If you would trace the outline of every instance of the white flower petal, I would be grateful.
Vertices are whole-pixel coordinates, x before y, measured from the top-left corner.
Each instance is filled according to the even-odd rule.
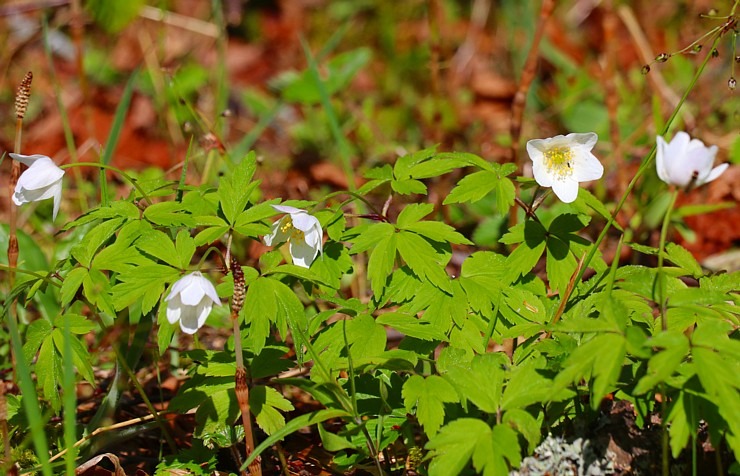
[[[291,206],[283,205],[270,205],[275,209],[283,213],[291,214],[298,213],[298,212],[307,213],[305,211]]]
[[[271,233],[264,236],[264,241],[267,246],[272,246],[275,244],[284,242],[288,240],[290,235],[283,231],[284,225],[287,220],[288,220],[289,216],[284,216],[278,221],[273,224],[271,228]]]
[[[565,139],[572,144],[576,144],[581,146],[584,150],[589,151],[593,149],[598,140],[598,134],[591,132],[587,133],[571,133],[565,136]]]
[[[729,167],[729,163],[723,163],[718,166],[713,168],[708,176],[703,183],[708,183],[714,180],[720,176]]]
[[[555,194],[562,202],[569,203],[576,199],[578,192],[579,182],[595,180],[602,177],[604,171],[603,166],[591,152],[598,139],[597,133],[571,133],[566,136],[560,135],[546,139],[534,139],[527,142],[526,148],[532,163],[532,172],[537,183],[543,187],[552,187]]]
[[[560,181],[553,181],[552,189],[555,194],[562,202],[566,203],[570,203],[574,201],[577,197],[579,188],[578,182],[574,180],[564,180]]]
[[[290,253],[293,260],[293,264],[306,268],[309,268],[311,264],[315,259],[319,252],[318,248],[313,247],[309,245],[304,241],[300,240],[290,240]]]
[[[656,171],[660,179],[671,186],[686,187],[693,183],[694,186],[699,186],[717,178],[726,168],[721,165],[713,168],[714,162],[718,148],[714,146],[708,147],[698,139],[692,139],[685,131],[678,131],[669,144],[660,136],[656,137],[657,146],[656,157]]]
[[[26,155],[11,153],[8,155],[13,159],[18,161],[30,167],[36,160],[44,158],[51,160],[48,156],[43,155],[39,154],[30,155]]]
[[[318,226],[320,227],[318,219],[312,216],[305,212],[301,213],[291,214],[292,221],[295,228],[304,232],[304,233]]]
[[[577,160],[577,161],[574,165],[573,178],[578,182],[591,181],[600,179],[603,175],[604,170],[603,166],[595,156],[589,152],[581,153]]]
[[[214,304],[221,305],[220,300],[212,283],[200,273],[196,271],[183,277],[173,284],[170,293],[164,300],[168,302],[167,313],[167,320],[173,324],[179,320],[182,331],[191,334],[195,333],[205,322]]]

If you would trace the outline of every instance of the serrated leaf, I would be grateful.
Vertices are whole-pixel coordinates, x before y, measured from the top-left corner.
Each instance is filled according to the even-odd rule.
[[[221,181],[217,192],[221,209],[227,222],[233,225],[237,217],[245,208],[252,193],[259,184],[259,182],[251,182],[253,176],[256,170],[256,154],[252,151],[241,161],[237,164],[235,168],[224,176]]]
[[[71,255],[81,264],[89,269],[96,252],[105,242],[107,242],[126,220],[122,218],[115,218],[99,224],[90,230],[85,236],[85,240],[73,247],[70,251]]]
[[[285,418],[279,411],[287,412],[294,410],[293,405],[276,390],[272,388],[263,386],[254,386],[249,393],[250,410],[255,416],[258,425],[268,435],[272,434],[279,430],[285,426]]]
[[[24,357],[27,362],[32,362],[44,340],[49,336],[53,330],[52,324],[48,321],[44,319],[38,319],[30,324],[26,332],[25,341],[22,348]]]
[[[691,253],[680,245],[673,243],[668,243],[666,246],[666,252],[668,260],[669,260],[677,266],[681,267],[688,273],[694,277],[699,277],[704,274],[702,268]]]
[[[165,285],[178,279],[180,272],[176,269],[168,266],[157,264],[147,265],[119,274],[119,283],[113,287],[113,300],[117,310],[125,308],[137,301],[141,301],[142,313],[148,313],[163,296]]]
[[[418,375],[413,375],[404,383],[402,393],[406,410],[410,412],[415,408],[417,418],[428,436],[434,435],[442,424],[444,420],[444,403],[454,402],[458,400],[456,392],[450,383],[438,376],[434,375],[424,378]]]
[[[68,306],[72,301],[76,295],[84,279],[88,275],[88,270],[83,267],[78,267],[71,270],[64,278],[61,289],[61,303],[62,307]]]
[[[504,366],[509,363],[505,357],[497,353],[477,355],[469,362],[447,360],[444,378],[449,379],[462,397],[470,401],[483,411],[495,415],[500,409],[501,398],[504,385],[505,373]]]
[[[58,390],[57,382],[61,382],[61,364],[60,357],[56,352],[52,335],[50,333],[43,341],[40,347],[35,369],[39,385],[45,398],[49,401],[54,409],[58,411],[61,406],[61,396]]]
[[[145,209],[143,214],[145,218],[156,225],[167,226],[178,226],[195,227],[195,219],[186,211],[188,211],[182,203],[176,202],[160,202],[149,206]]]
[[[87,318],[81,315],[68,313],[56,317],[53,323],[55,327],[63,328],[65,325],[68,326],[71,333],[80,335],[85,334],[97,328],[98,326]]]
[[[444,426],[437,435],[430,439],[425,447],[432,452],[433,457],[429,467],[429,476],[444,476],[456,474],[462,474],[469,461],[473,459],[473,465],[478,473],[487,476],[495,476],[509,473],[509,465],[518,466],[521,460],[516,432],[506,425],[497,425],[492,429],[483,421],[470,418],[461,418]]]
[[[61,356],[64,352],[65,340],[71,346],[73,362],[77,370],[85,380],[94,385],[95,381],[90,355],[88,351],[76,336],[70,334],[65,337],[63,330],[57,327],[52,333],[52,337],[58,354]]]
[[[244,306],[240,315],[244,317],[245,323],[249,325],[249,339],[253,350],[257,355],[263,347],[269,334],[270,326],[270,321],[275,319],[278,311],[277,304],[272,284],[273,280],[266,278],[258,278],[247,287]]]
[[[196,245],[194,240],[190,235],[189,231],[181,230],[176,237],[175,246],[178,260],[172,263],[167,264],[178,264],[180,269],[187,269],[196,250]]]
[[[391,185],[392,189],[399,194],[403,195],[416,194],[427,194],[427,189],[426,185],[422,182],[418,180],[412,179],[403,179],[401,180],[392,180]]]
[[[135,246],[145,253],[160,260],[164,263],[171,266],[179,266],[181,261],[172,239],[165,233],[159,230],[151,230],[136,241]]]
[[[441,262],[441,257],[430,243],[414,233],[406,232],[397,233],[397,248],[400,255],[412,271],[422,280],[427,280],[440,289],[448,293],[452,292],[450,279],[444,268],[447,262]]]
[[[405,229],[409,226],[419,221],[423,218],[431,213],[434,209],[434,204],[420,204],[410,204],[405,206],[401,212],[400,212],[396,221],[398,228]]]
[[[367,272],[371,283],[371,287],[375,296],[382,296],[388,276],[392,273],[395,263],[397,248],[397,234],[393,233],[379,241],[369,256]]]
[[[437,328],[430,323],[421,320],[413,316],[395,312],[388,312],[377,317],[376,323],[389,326],[406,335],[428,341],[433,340],[446,341],[446,336],[442,330]]]
[[[640,395],[655,388],[658,384],[667,380],[676,372],[679,366],[687,357],[689,350],[689,341],[681,332],[672,331],[660,333],[654,338],[647,341],[647,345],[664,348],[651,357],[648,362],[648,369],[646,375],[639,380],[634,390],[634,395]]]
[[[444,223],[433,221],[421,221],[409,225],[404,228],[399,225],[399,228],[414,232],[431,240],[439,242],[446,242],[454,244],[461,244],[472,245],[473,243],[459,233],[452,227]]]

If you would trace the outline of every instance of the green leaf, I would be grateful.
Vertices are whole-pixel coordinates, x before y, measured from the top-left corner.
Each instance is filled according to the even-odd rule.
[[[142,312],[146,314],[157,304],[163,296],[166,284],[177,280],[180,275],[179,271],[171,267],[158,264],[152,264],[124,272],[119,275],[119,283],[114,286],[112,292],[116,309],[120,310],[136,302],[141,300]]]
[[[167,226],[184,226],[192,228],[196,226],[194,218],[189,214],[187,209],[182,203],[176,202],[160,202],[149,206],[145,209],[143,214],[145,218],[156,225]]]
[[[500,214],[503,214],[514,204],[515,188],[511,180],[502,175],[500,171],[496,171],[482,170],[465,176],[448,195],[443,202],[443,204],[463,203],[474,203],[484,198],[493,191],[495,191],[496,201],[496,207]]]
[[[376,323],[389,326],[406,335],[420,339],[429,341],[433,340],[446,341],[446,336],[443,330],[439,329],[430,323],[421,320],[414,316],[409,315],[397,312],[388,312],[377,317]]]
[[[404,228],[399,225],[399,228],[414,232],[433,241],[442,242],[446,242],[456,244],[460,244],[473,245],[473,243],[459,233],[452,227],[444,223],[433,221],[425,221],[421,222],[417,222],[409,225]]]
[[[254,386],[249,393],[249,401],[251,412],[255,415],[257,424],[268,435],[273,434],[285,426],[285,418],[279,411],[287,412],[294,410],[293,405],[276,390],[272,388],[264,386]]]
[[[233,225],[236,221],[237,216],[245,209],[251,195],[260,182],[251,182],[256,169],[256,154],[252,151],[241,161],[237,164],[235,168],[224,176],[220,183],[217,191],[222,211],[227,222]]]
[[[436,147],[432,147],[404,155],[396,159],[393,170],[394,176],[397,180],[416,178],[412,173],[414,167],[434,157],[436,152]]]
[[[496,353],[477,355],[469,362],[446,359],[451,354],[447,352],[445,356],[446,362],[443,376],[451,381],[461,396],[470,401],[483,411],[495,415],[500,409],[501,399],[505,376],[505,366],[509,364],[508,360],[502,354]]]
[[[522,409],[512,409],[505,412],[502,419],[502,424],[507,424],[524,436],[528,443],[527,453],[532,454],[541,439],[540,424],[530,413]]]
[[[253,351],[258,355],[264,346],[270,331],[270,321],[276,318],[278,310],[278,306],[275,297],[273,286],[273,280],[269,278],[258,278],[248,286],[245,298],[245,303],[240,315],[244,317],[245,323],[249,325],[249,339]]]
[[[292,419],[282,428],[271,435],[259,444],[243,464],[241,468],[245,468],[264,451],[290,434],[301,429],[330,419],[339,418],[346,418],[350,416],[348,413],[342,410],[330,409],[325,409],[301,415]]]
[[[406,410],[410,413],[415,407],[417,418],[428,436],[434,435],[442,424],[445,416],[444,407],[445,402],[455,402],[459,399],[453,386],[441,377],[434,375],[424,378],[418,375],[413,375],[404,383],[402,393]]]
[[[39,386],[41,387],[42,393],[56,411],[60,410],[61,404],[61,396],[58,390],[57,383],[61,381],[61,358],[55,349],[53,338],[50,333],[42,342],[35,368]]]
[[[26,332],[26,341],[23,346],[23,352],[26,362],[32,362],[44,340],[49,336],[53,330],[52,324],[48,321],[44,319],[38,319],[30,324]]]
[[[72,248],[70,253],[79,263],[88,268],[91,267],[92,260],[96,252],[105,242],[107,242],[126,220],[122,218],[109,220],[97,225],[86,234],[84,240]]]
[[[427,280],[440,289],[448,293],[452,292],[450,279],[445,270],[446,261],[443,261],[442,257],[428,241],[413,233],[403,231],[398,234],[398,239],[397,248],[399,253],[406,263],[416,276],[423,280]]]
[[[668,243],[666,246],[666,250],[667,258],[676,265],[684,269],[687,273],[696,278],[700,277],[704,274],[702,268],[691,253],[680,245],[673,243]]]
[[[508,474],[510,466],[518,466],[521,460],[520,451],[516,432],[506,425],[496,425],[492,430],[487,424],[481,420],[469,418],[461,418],[446,425],[427,443],[426,448],[431,451],[433,456],[429,468],[429,476],[444,476],[463,473],[471,457],[477,473],[486,476],[492,476]]]
[[[639,380],[634,390],[634,395],[641,395],[655,388],[658,384],[667,380],[676,372],[679,366],[687,357],[689,350],[689,341],[683,334],[678,331],[667,331],[656,335],[653,339],[649,339],[645,344],[654,347],[664,347],[649,359],[647,374]]]
[[[509,281],[514,281],[520,276],[528,273],[532,270],[539,260],[546,246],[546,231],[541,224],[531,220],[522,224],[514,226],[500,241],[506,244],[520,243],[508,257],[506,261],[506,265],[507,271],[506,276]]]
[[[392,180],[391,185],[392,189],[397,193],[402,195],[419,194],[427,194],[427,189],[426,185],[422,182],[418,180],[412,179],[402,179],[400,180]]]
[[[181,260],[172,240],[167,234],[159,230],[152,230],[143,235],[140,239],[136,241],[135,246],[142,251],[170,266],[180,266]]]
[[[373,52],[368,48],[359,48],[336,55],[320,67],[324,76],[322,81],[328,95],[332,95],[344,89],[352,79],[370,60]],[[299,74],[294,72],[284,73],[273,83],[273,87],[278,87],[281,91],[283,99],[288,102],[296,102],[307,105],[319,103],[321,99],[320,91],[310,70],[306,70]]]
[[[74,364],[78,371],[85,380],[94,385],[95,381],[90,355],[87,349],[85,348],[77,337],[71,334],[65,337],[63,330],[57,327],[51,334],[58,353],[60,357],[64,351],[65,340],[68,341],[72,350],[72,356]]]
[[[71,270],[64,278],[61,289],[61,303],[62,307],[68,306],[74,298],[88,273],[87,269],[83,267],[76,267]]]
[[[55,327],[62,328],[65,326],[69,326],[69,331],[74,334],[82,335],[98,328],[97,324],[91,321],[87,318],[81,315],[68,313],[66,314],[55,317],[53,323]]]
[[[423,218],[431,213],[435,209],[433,204],[420,204],[410,204],[404,207],[398,216],[397,223],[398,228],[404,229],[418,222]]]
[[[367,273],[371,283],[371,287],[375,296],[382,296],[388,276],[392,273],[395,262],[397,247],[397,234],[393,233],[384,238],[378,242],[369,257],[368,264]]]

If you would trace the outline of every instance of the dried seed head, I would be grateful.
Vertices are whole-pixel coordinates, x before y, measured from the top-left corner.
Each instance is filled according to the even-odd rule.
[[[641,68],[641,72],[643,75],[647,75],[650,71],[651,69],[649,65],[645,65]]]
[[[30,96],[30,90],[33,77],[32,72],[28,71],[18,87],[15,104],[16,113],[17,119],[23,119],[27,109]]]
[[[236,260],[236,259],[232,257],[231,262],[231,268],[234,284],[234,290],[232,300],[232,313],[238,314],[243,307],[245,295],[245,280],[243,270]]]
[[[728,87],[730,90],[734,90],[736,87],[736,80],[734,77],[730,77],[730,78],[728,81]]]
[[[666,62],[670,57],[670,55],[666,53],[661,53],[656,56],[655,61],[661,63]]]

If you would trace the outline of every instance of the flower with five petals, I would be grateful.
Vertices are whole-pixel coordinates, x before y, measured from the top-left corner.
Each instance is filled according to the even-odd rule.
[[[19,206],[24,203],[44,200],[53,197],[53,220],[57,215],[60,204],[62,192],[62,178],[65,172],[54,163],[49,157],[39,154],[27,156],[13,153],[9,153],[12,158],[28,166],[28,169],[21,174],[15,187],[14,194],[12,198],[14,203]]]
[[[716,145],[707,148],[700,139],[691,139],[687,132],[679,131],[668,144],[661,135],[657,137],[656,167],[659,178],[669,185],[675,185],[679,187],[700,186],[717,178],[729,167],[728,162],[713,168],[715,157],[718,149]]]
[[[562,202],[571,203],[578,197],[579,182],[594,180],[601,178],[604,170],[602,165],[599,161],[591,152],[598,139],[597,133],[572,133],[565,136],[561,135],[546,139],[534,139],[527,142],[526,147],[529,156],[533,163],[533,175],[538,184],[543,187],[552,187],[554,193]]]
[[[281,205],[271,205],[277,210],[287,214],[272,225],[271,233],[264,237],[265,244],[271,246],[276,243],[288,242],[290,254],[295,265],[308,268],[322,250],[322,237],[323,233],[318,219],[303,210],[294,207]]]
[[[167,306],[166,314],[169,322],[173,324],[179,321],[182,331],[189,334],[194,334],[199,328],[203,326],[214,304],[221,305],[220,300],[212,283],[200,273],[196,271],[185,276],[174,283],[169,294],[165,299]]]

